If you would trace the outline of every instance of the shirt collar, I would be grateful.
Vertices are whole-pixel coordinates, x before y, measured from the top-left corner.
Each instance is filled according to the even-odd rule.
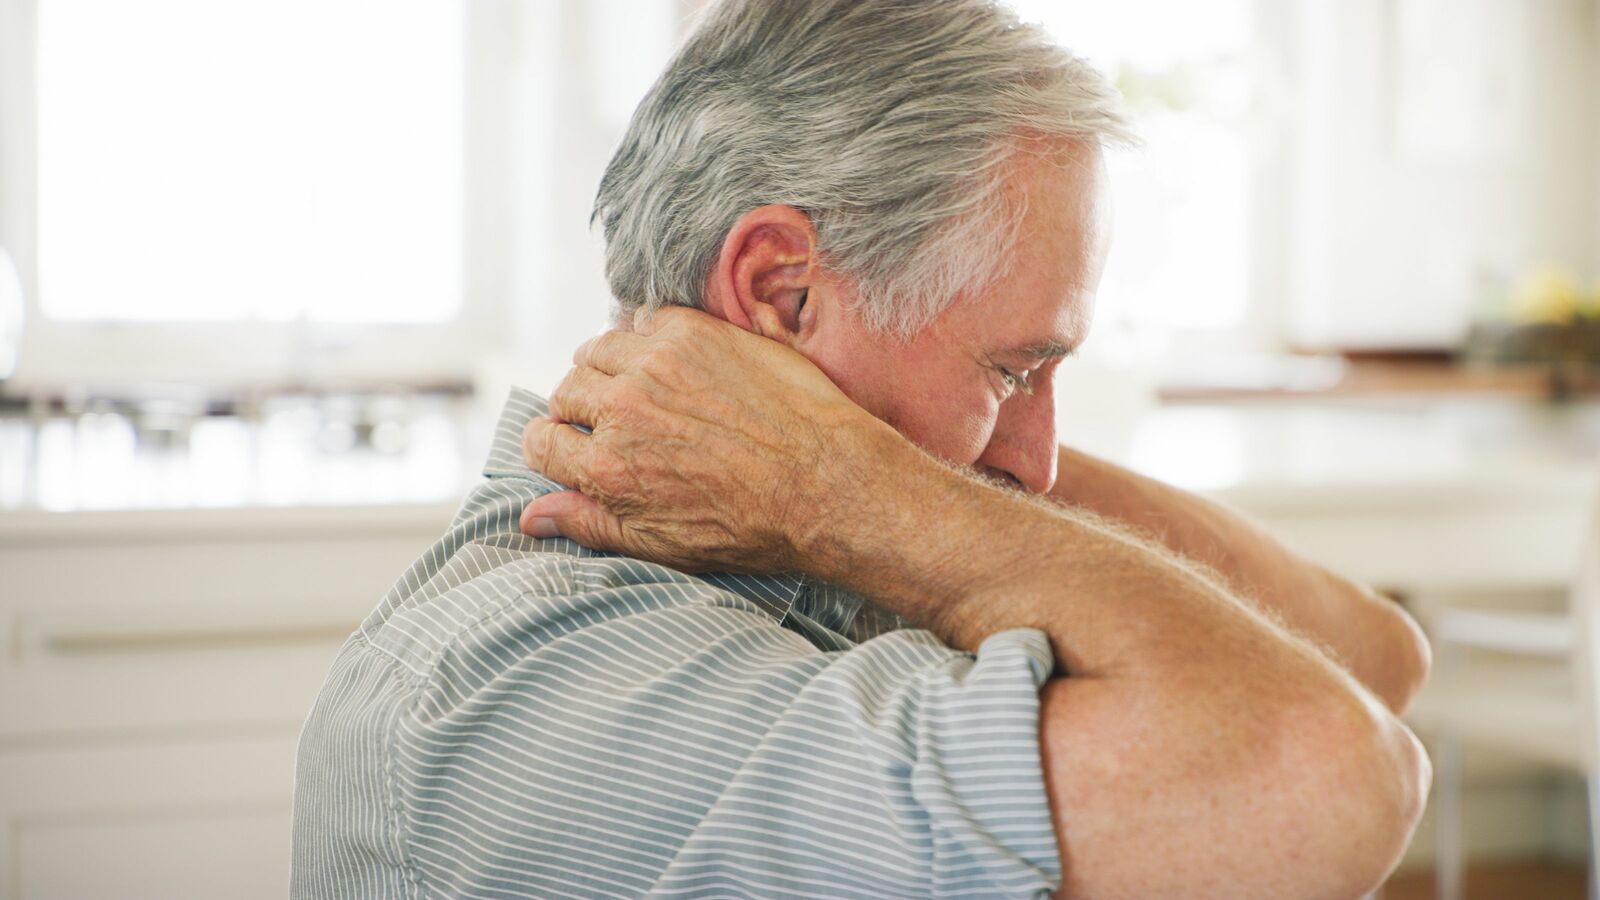
[[[525,425],[532,417],[548,415],[548,404],[545,398],[524,389],[512,387],[497,424],[483,471],[485,477],[514,477],[533,481],[549,491],[564,490],[564,486],[529,468],[524,462],[522,452],[522,436]],[[788,616],[808,579],[801,573],[782,573],[774,575],[754,575],[714,572],[697,574],[692,576],[732,592],[755,603],[781,623]]]

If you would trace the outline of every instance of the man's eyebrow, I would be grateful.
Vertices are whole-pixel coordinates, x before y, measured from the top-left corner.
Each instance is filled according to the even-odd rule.
[[[1045,340],[1013,348],[1006,352],[1010,354],[1041,360],[1057,359],[1070,356],[1078,349],[1053,339]]]

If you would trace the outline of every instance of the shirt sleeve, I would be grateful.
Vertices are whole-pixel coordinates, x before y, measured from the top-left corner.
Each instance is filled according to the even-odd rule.
[[[665,894],[751,885],[758,896],[1032,897],[1047,894],[1060,884],[1060,863],[1044,787],[1038,737],[1038,690],[1050,671],[1051,650],[1043,634],[1030,628],[993,635],[974,656],[950,650],[925,631],[895,631],[833,657],[778,714],[659,883]]]
[[[895,631],[842,652],[824,652],[725,591],[661,606],[659,585],[645,594],[637,585],[564,598],[554,605],[515,603],[512,618],[486,620],[473,647],[441,657],[440,666],[462,668],[451,689],[422,698],[402,724],[394,764],[410,853],[422,882],[453,896],[510,890],[532,896],[939,897],[1029,897],[1047,894],[1060,883],[1060,865],[1044,787],[1038,740],[1038,689],[1050,672],[1051,652],[1043,633],[1026,628],[993,635],[974,655],[951,650],[925,631]],[[516,620],[529,608],[545,608],[540,622]]]

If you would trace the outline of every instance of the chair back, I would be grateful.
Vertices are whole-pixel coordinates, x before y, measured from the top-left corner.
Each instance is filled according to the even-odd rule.
[[[1581,546],[1577,575],[1569,599],[1569,613],[1574,628],[1573,671],[1576,679],[1580,733],[1582,737],[1588,796],[1589,858],[1588,897],[1592,900],[1600,900],[1600,495],[1592,501],[1587,534]]]
[[[1585,742],[1587,772],[1600,774],[1600,496],[1591,503],[1591,512],[1584,541],[1581,545],[1576,576],[1569,598],[1568,607],[1573,629],[1573,667],[1579,704],[1580,723]]]

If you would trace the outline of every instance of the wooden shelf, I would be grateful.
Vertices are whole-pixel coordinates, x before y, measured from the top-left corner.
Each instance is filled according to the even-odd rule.
[[[1178,384],[1161,386],[1159,396],[1162,400],[1175,402],[1257,398],[1416,395],[1474,395],[1542,400],[1550,398],[1551,374],[1547,365],[1484,366],[1457,362],[1448,358],[1352,356],[1347,358],[1345,374],[1335,384],[1311,390],[1253,386],[1233,388],[1210,385],[1197,387]],[[1586,398],[1600,397],[1600,375],[1591,371],[1586,381],[1578,386],[1574,396]]]

